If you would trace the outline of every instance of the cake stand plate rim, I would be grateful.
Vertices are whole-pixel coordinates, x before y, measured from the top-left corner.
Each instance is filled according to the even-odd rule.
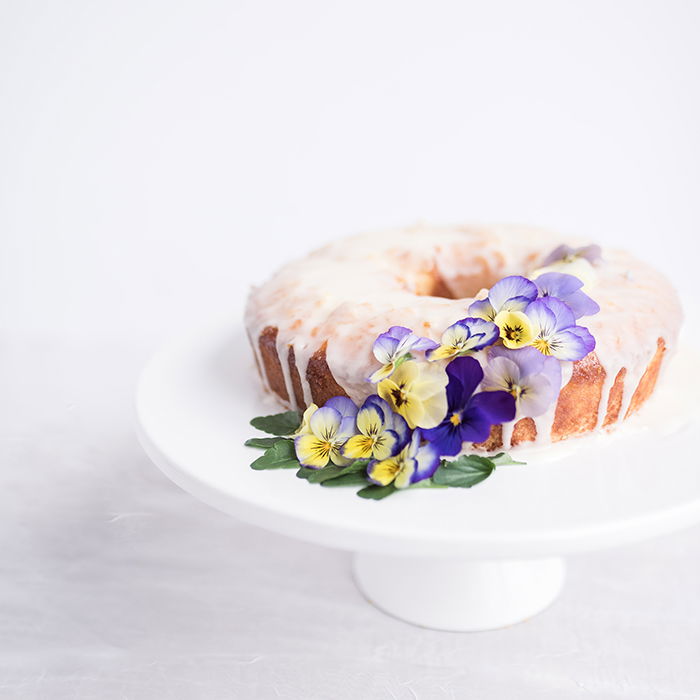
[[[493,478],[472,490],[416,490],[378,503],[357,498],[351,489],[327,489],[298,480],[291,469],[276,473],[251,471],[246,465],[257,453],[241,444],[254,433],[247,420],[256,413],[255,384],[248,375],[248,384],[241,384],[241,377],[208,371],[213,360],[231,352],[229,367],[235,368],[249,351],[241,331],[236,329],[228,315],[186,332],[157,351],[142,372],[136,394],[136,433],[149,458],[175,483],[207,504],[247,522],[289,536],[340,549],[412,556],[487,558],[544,557],[617,546],[680,529],[700,521],[700,465],[676,464],[676,473],[685,477],[676,492],[664,491],[666,500],[655,505],[646,499],[636,512],[622,503],[616,513],[614,500],[606,512],[580,512],[581,521],[556,522],[556,511],[549,521],[533,520],[535,508],[512,512],[510,525],[489,528],[488,523],[470,528],[470,504],[478,504],[480,513],[488,512],[489,497],[495,509],[505,501],[517,507],[506,481],[511,478],[516,489],[528,484],[524,472],[508,477],[506,469],[534,470],[535,466],[499,468],[499,479]],[[621,464],[610,478],[629,480],[632,464]],[[567,465],[536,466],[542,480],[542,469],[567,469]],[[581,469],[573,475],[567,487],[575,490]],[[670,447],[671,457],[682,458],[682,449]],[[234,400],[235,390],[245,386],[248,393]],[[231,458],[230,474],[222,470],[222,461]],[[563,486],[567,484],[556,471],[549,471]],[[636,458],[643,461],[645,450],[639,449]],[[229,415],[248,418],[227,422]],[[192,436],[181,434],[194,424]],[[640,478],[654,471],[640,469]],[[596,479],[601,477],[600,465],[596,465]],[[698,424],[690,422],[685,429],[692,430]],[[184,405],[194,397],[192,407]],[[443,528],[436,518],[445,520]],[[227,387],[226,378],[234,383]]]

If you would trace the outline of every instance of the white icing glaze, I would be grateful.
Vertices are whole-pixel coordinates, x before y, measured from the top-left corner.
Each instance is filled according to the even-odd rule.
[[[370,349],[375,337],[393,325],[404,325],[437,341],[446,327],[467,314],[467,307],[479,291],[506,275],[531,273],[551,250],[561,243],[576,245],[591,242],[573,240],[544,230],[512,226],[471,226],[439,227],[416,226],[411,228],[364,234],[339,240],[281,268],[267,283],[251,291],[244,318],[259,365],[263,367],[257,340],[265,326],[278,327],[277,348],[290,401],[295,404],[287,359],[289,345],[293,345],[306,403],[312,400],[305,372],[310,357],[327,340],[326,359],[334,378],[356,402],[373,392],[373,386],[364,380],[378,367]],[[655,352],[659,336],[665,340],[668,355],[674,351],[682,316],[679,301],[671,284],[656,270],[624,251],[604,249],[595,287],[588,290],[602,308],[599,314],[579,320],[596,337],[596,354],[606,373],[598,416],[598,426],[604,421],[610,389],[621,367],[626,369],[620,420],[624,417],[635,389]],[[436,272],[457,299],[416,295],[425,276]],[[539,444],[549,444],[556,405],[535,420]],[[571,376],[571,363],[562,363],[564,385]],[[504,439],[512,430],[512,424],[504,427]]]

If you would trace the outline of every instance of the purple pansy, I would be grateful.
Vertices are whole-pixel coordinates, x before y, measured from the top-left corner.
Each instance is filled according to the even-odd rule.
[[[583,283],[579,278],[569,274],[554,272],[548,272],[541,275],[534,280],[541,297],[554,297],[569,305],[576,320],[583,316],[594,315],[600,311],[600,307],[594,300],[581,290]]]
[[[599,245],[590,245],[576,248],[566,245],[560,245],[547,255],[543,262],[543,266],[550,265],[557,262],[571,262],[577,258],[581,258],[585,259],[592,264],[596,264],[600,262],[602,258],[602,251]]]
[[[559,361],[551,356],[545,356],[533,347],[528,347],[512,350],[495,346],[489,350],[487,363],[484,370],[484,378],[481,385],[482,390],[495,391],[499,390],[509,392],[515,400],[518,417],[536,417],[542,415],[556,399],[559,393],[561,384],[561,369]]]
[[[423,437],[434,445],[440,454],[445,456],[458,454],[465,442],[482,442],[488,438],[492,426],[512,420],[515,415],[515,399],[509,392],[500,390],[473,393],[484,377],[484,373],[479,362],[472,357],[465,356],[456,358],[446,368],[449,379],[447,390],[448,412],[443,421],[436,427],[422,431]]]
[[[428,338],[418,336],[409,329],[401,326],[392,326],[387,332],[380,334],[374,342],[372,350],[375,357],[383,366],[371,375],[368,380],[372,383],[376,383],[391,376],[396,366],[406,359],[410,359],[411,352],[431,350],[438,347],[438,343]]]
[[[536,285],[525,277],[519,276],[508,276],[496,283],[489,291],[486,299],[474,301],[468,308],[470,315],[484,319],[492,322],[501,311],[523,311],[529,303],[536,299],[538,292]]]
[[[587,329],[576,325],[574,314],[567,304],[554,297],[548,296],[530,303],[525,312],[532,325],[534,337],[532,345],[543,354],[553,356],[559,360],[570,361],[580,360],[593,350],[595,346],[595,340]]]

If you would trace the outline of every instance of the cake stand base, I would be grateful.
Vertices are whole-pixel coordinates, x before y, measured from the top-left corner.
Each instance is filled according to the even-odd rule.
[[[399,619],[422,627],[450,631],[483,631],[505,627],[526,620],[548,607],[561,591],[565,576],[564,559],[556,558],[524,560],[476,560],[417,557],[399,557],[361,553],[355,555],[353,567],[356,584],[368,600],[381,610]]]

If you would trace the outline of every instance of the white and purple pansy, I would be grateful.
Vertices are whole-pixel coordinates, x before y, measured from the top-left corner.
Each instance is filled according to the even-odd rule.
[[[357,414],[356,420],[357,434],[349,438],[342,448],[342,455],[351,459],[370,459],[383,460],[398,453],[405,445],[408,439],[409,430],[405,421],[400,415],[392,413],[387,403],[377,395],[372,395],[366,399]]]
[[[387,332],[380,334],[374,342],[372,350],[375,358],[383,365],[369,377],[368,382],[377,383],[389,377],[397,366],[412,357],[411,353],[431,350],[437,347],[438,343],[428,338],[418,336],[409,329],[402,326],[392,326]]]
[[[544,297],[533,302],[527,307],[526,312],[532,326],[533,338],[531,345],[545,355],[550,355],[562,361],[576,361],[582,359],[595,348],[595,340],[588,330],[581,326],[577,326],[573,312],[568,305],[554,297]]]
[[[494,322],[500,312],[519,312],[524,311],[528,304],[536,299],[538,292],[537,288],[533,282],[523,276],[509,276],[498,281],[488,292],[488,296],[484,299],[475,301],[467,308],[471,316]]]
[[[436,348],[426,352],[427,359],[431,361],[446,359],[465,354],[479,351],[497,341],[500,335],[499,327],[495,324],[482,318],[464,318],[449,326],[442,335],[440,345]]]
[[[512,350],[502,347],[491,347],[488,352],[488,361],[485,366],[483,380],[481,384],[482,391],[505,391],[512,395],[515,401],[517,418],[536,417],[544,414],[559,395],[562,380],[560,363],[556,358],[544,355],[533,347],[528,347]]]
[[[422,432],[419,428],[413,431],[412,438],[399,453],[384,460],[372,460],[367,467],[367,476],[374,485],[385,486],[392,484],[399,489],[404,489],[415,483],[432,477],[440,463],[440,455],[435,446],[429,443],[421,445],[422,437]]]
[[[558,247],[545,258],[541,267],[532,273],[533,278],[549,272],[558,272],[572,275],[580,279],[584,288],[590,289],[597,283],[597,274],[596,267],[602,260],[600,247],[596,245],[591,245],[578,248],[563,245]]]
[[[576,248],[563,244],[556,248],[545,257],[542,264],[545,266],[560,262],[570,263],[578,259],[584,259],[593,265],[600,263],[602,259],[602,251],[600,246],[594,244]]]
[[[600,306],[582,290],[583,282],[578,278],[570,274],[555,272],[547,272],[537,277],[534,282],[538,289],[540,297],[554,297],[569,305],[576,319],[586,316],[593,315],[600,311]]]
[[[506,390],[497,390],[474,393],[484,377],[484,373],[479,362],[472,357],[458,357],[447,366],[449,381],[446,389],[448,408],[445,418],[437,427],[422,431],[424,438],[434,446],[440,455],[455,455],[460,452],[464,443],[477,443],[485,441],[489,436],[493,425],[510,421],[514,418],[516,409],[514,397]]]
[[[330,462],[339,466],[348,466],[353,460],[342,455],[342,448],[346,441],[355,434],[355,418],[357,414],[357,406],[347,397],[338,396],[330,399],[322,408],[318,408],[308,417],[307,430],[302,434],[297,434],[293,441],[297,458],[302,466],[317,469],[327,466]]]

